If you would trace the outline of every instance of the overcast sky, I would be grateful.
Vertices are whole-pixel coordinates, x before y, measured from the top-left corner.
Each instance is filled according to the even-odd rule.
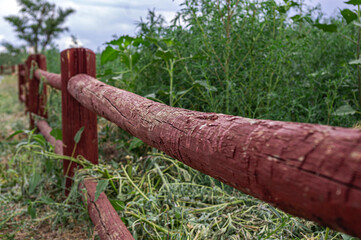
[[[66,23],[70,31],[61,35],[56,42],[61,50],[68,47],[71,42],[71,34],[75,35],[82,45],[95,51],[99,48],[104,48],[104,43],[112,39],[112,35],[117,34],[118,36],[126,34],[133,35],[136,31],[135,25],[141,18],[145,18],[149,9],[155,9],[157,13],[162,14],[168,22],[172,19],[176,11],[180,9],[180,4],[184,0],[154,0],[150,1],[130,0],[49,0],[64,8],[70,7],[76,10],[76,14],[70,15]],[[0,42],[4,40],[17,44],[22,44],[16,38],[15,34],[9,23],[4,20],[4,17],[12,14],[17,14],[19,9],[16,0],[0,0]],[[350,5],[343,4],[343,0],[307,0],[306,2],[311,5],[315,5],[321,3],[323,11],[329,15],[339,12],[338,8],[350,7]],[[0,46],[0,51],[4,49]]]

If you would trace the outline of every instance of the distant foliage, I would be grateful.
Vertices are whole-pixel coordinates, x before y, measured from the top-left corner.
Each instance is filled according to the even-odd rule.
[[[310,8],[296,1],[284,0],[281,4],[273,0],[261,1],[252,1],[227,0],[219,1],[195,0],[186,0],[181,4],[182,8],[170,23],[166,24],[163,17],[150,10],[147,19],[142,19],[138,24],[138,32],[136,37],[123,36],[107,43],[107,47],[103,54],[99,74],[102,79],[118,87],[130,90],[147,97],[171,105],[201,111],[226,113],[247,117],[350,126],[356,121],[357,116],[333,114],[337,108],[346,104],[354,108],[359,108],[357,96],[357,72],[347,63],[355,57],[354,43],[358,36],[353,30],[354,26],[346,24],[356,18],[352,11],[342,10],[339,16],[322,20],[330,23],[321,23],[323,13],[317,8]],[[136,68],[130,69],[125,59],[134,56]],[[125,49],[113,44],[118,41],[131,42]],[[330,34],[316,28],[328,31],[337,29],[338,34]],[[291,15],[290,10],[296,14]]]
[[[6,16],[5,19],[13,26],[18,38],[25,41],[29,46],[34,48],[35,53],[39,53],[39,49],[43,53],[47,46],[51,44],[54,39],[58,37],[60,33],[68,30],[67,28],[62,26],[64,24],[67,17],[75,11],[72,8],[64,9],[56,7],[56,5],[45,0],[17,0],[20,7],[20,11],[18,15],[14,15]]]

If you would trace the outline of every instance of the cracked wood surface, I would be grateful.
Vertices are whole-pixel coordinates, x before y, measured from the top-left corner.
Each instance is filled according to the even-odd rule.
[[[71,77],[77,74],[82,73],[95,77],[96,73],[96,68],[95,55],[91,50],[83,48],[72,48],[61,51],[61,78],[62,84],[61,88],[62,98],[62,122],[63,152],[65,156],[72,156],[76,157],[80,155],[94,164],[98,164],[98,146],[97,123],[97,115],[85,108],[75,99],[68,93],[67,88],[68,82]],[[64,159],[63,164],[63,172],[66,177],[66,188],[65,193],[67,195],[72,183],[72,178],[74,175],[74,170],[77,164]],[[83,126],[84,128],[80,140],[76,145],[74,137]]]
[[[56,154],[63,155],[63,143],[61,140],[57,140],[50,134],[52,130],[52,129],[49,125],[45,120],[40,120],[36,122],[36,125],[39,130],[46,140],[54,146],[54,151]]]
[[[86,190],[87,198],[86,196],[87,201],[88,211],[91,219],[95,226],[95,228],[99,235],[102,240],[130,240],[134,239],[128,230],[125,225],[121,220],[109,201],[103,191],[95,202],[94,199],[94,194],[95,196],[97,182],[95,180],[85,179],[83,183]]]
[[[99,115],[104,117],[143,141],[192,167],[225,183],[290,213],[356,236],[361,237],[361,182],[361,131],[359,130],[320,125],[264,120],[257,120],[221,114],[205,113],[170,107],[147,99],[137,95],[105,84],[85,74],[79,74],[70,79],[67,88],[70,94],[84,106]]]
[[[40,87],[40,80],[35,74],[31,74],[32,69],[38,68],[43,70],[47,70],[46,63],[46,59],[44,55],[40,54],[33,54],[28,57],[26,62],[27,74],[26,72],[27,78],[27,97],[26,101],[27,105],[27,110],[37,115],[42,117],[47,118],[46,106],[47,92],[47,88],[44,82],[41,89],[38,88]],[[39,90],[41,91],[39,94]],[[32,128],[33,126],[29,126]]]
[[[91,180],[87,179],[79,186],[80,192],[85,186],[86,192],[86,196],[84,199],[87,203],[89,215],[94,225],[97,232],[102,240],[129,240],[134,239],[124,224],[119,217],[117,213],[109,201],[106,195],[102,192],[96,202],[94,202],[94,197],[96,189],[97,182],[95,180]],[[52,144],[55,148],[54,152],[60,155],[63,155],[62,141],[55,139],[50,133],[52,129],[45,120],[41,120],[36,123],[38,128],[47,141]]]
[[[35,75],[38,79],[45,78],[47,84],[59,90],[61,90],[61,75],[59,74],[52,73],[39,69],[38,68],[35,72]]]
[[[25,94],[24,90],[25,80],[25,65],[23,64],[19,64],[18,67],[18,89],[19,99],[21,102],[25,102]]]

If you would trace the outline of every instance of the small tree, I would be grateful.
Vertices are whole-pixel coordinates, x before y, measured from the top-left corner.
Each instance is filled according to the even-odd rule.
[[[40,46],[41,48],[42,53],[48,45],[64,31],[68,31],[68,27],[62,27],[67,17],[75,11],[71,8],[63,9],[54,4],[50,3],[45,0],[17,0],[21,8],[19,14],[7,16],[5,18],[15,29],[17,33],[17,37],[27,42],[29,46],[34,47],[35,53],[38,53]]]

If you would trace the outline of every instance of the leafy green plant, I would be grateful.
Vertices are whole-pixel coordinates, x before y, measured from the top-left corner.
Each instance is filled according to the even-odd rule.
[[[135,38],[128,36],[123,36],[119,38],[111,41],[106,44],[108,45],[101,55],[101,64],[104,65],[104,64],[118,60],[121,64],[121,66],[125,70],[113,72],[112,69],[106,69],[103,74],[98,76],[105,77],[111,77],[119,81],[123,81],[125,87],[130,91],[134,91],[136,80],[139,75],[148,65],[143,66],[139,67],[138,63],[140,58],[139,47],[146,42],[140,37]]]
[[[148,41],[156,46],[156,50],[154,54],[155,56],[155,61],[159,60],[164,62],[165,66],[164,68],[168,74],[169,80],[169,92],[164,92],[165,95],[169,95],[169,105],[174,106],[179,100],[181,98],[193,88],[193,86],[186,90],[177,93],[174,88],[174,77],[175,65],[178,63],[195,57],[180,57],[178,53],[174,49],[174,45],[178,43],[171,39],[160,39],[160,40],[153,38],[147,37]]]
[[[361,1],[357,0],[352,0],[345,2],[347,4],[357,6],[357,10],[353,11],[349,9],[344,9],[340,10],[340,12],[347,24],[352,24],[356,27],[357,31],[357,40],[354,40],[352,37],[350,38],[344,35],[343,35],[345,39],[347,39],[352,42],[355,43],[356,47],[356,58],[358,59],[350,61],[349,64],[358,66],[357,67],[358,92],[358,104],[360,108],[361,106],[361,71],[360,67],[361,63],[360,57],[361,31],[361,8],[360,10]],[[326,32],[338,32],[338,26],[335,24],[325,24],[316,23],[314,26]]]

